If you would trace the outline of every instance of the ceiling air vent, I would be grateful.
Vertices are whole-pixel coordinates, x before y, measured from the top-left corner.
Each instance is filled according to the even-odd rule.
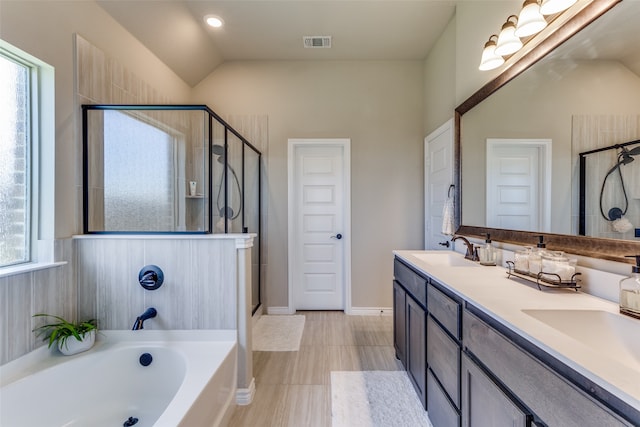
[[[331,36],[304,36],[303,38],[304,48],[331,48],[331,40],[332,40]]]

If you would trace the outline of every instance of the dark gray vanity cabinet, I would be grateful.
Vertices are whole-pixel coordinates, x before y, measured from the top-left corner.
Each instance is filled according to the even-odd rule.
[[[427,406],[431,420],[435,426],[460,426],[460,420],[461,389],[460,382],[461,356],[461,301],[452,295],[448,295],[434,280],[430,280],[427,290],[427,296],[429,303],[429,314],[427,322],[427,356],[428,364],[427,399]]]
[[[466,299],[453,288],[441,284],[428,274],[413,268],[396,257],[394,264],[394,342],[397,358],[401,360],[434,427],[536,427],[611,427],[640,425],[640,412],[591,380],[544,350]]]
[[[526,350],[515,343],[520,341],[517,335],[496,323],[490,317],[467,305],[463,317],[463,341],[466,353],[478,363],[465,359],[464,364],[463,399],[463,414],[464,426],[507,425],[491,423],[492,418],[515,421],[515,425],[526,426],[530,425],[527,412],[535,416],[535,421],[550,427],[557,426],[565,427],[604,426],[610,427],[634,425],[625,421],[581,389],[567,380],[565,376],[572,376],[580,381],[585,381],[575,376],[569,367],[561,367],[566,373],[561,376],[540,360],[545,354],[536,349]],[[596,385],[592,384],[587,387],[595,391]],[[485,405],[480,409],[476,412],[477,405]],[[481,371],[477,365],[483,366]],[[522,411],[518,408],[528,408]]]
[[[397,259],[394,263],[394,279],[393,289],[394,301],[394,345],[397,357],[403,364],[423,406],[426,408],[426,372],[427,368],[426,351],[426,290],[427,280]]]

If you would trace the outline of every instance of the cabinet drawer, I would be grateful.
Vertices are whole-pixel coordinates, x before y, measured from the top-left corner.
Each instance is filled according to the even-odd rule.
[[[610,426],[631,426],[611,413],[609,410],[542,364],[528,353],[518,347],[496,330],[466,309],[463,315],[463,345],[484,364],[489,371],[543,421],[550,426]]]
[[[435,321],[430,317],[427,318],[427,360],[429,366],[442,385],[449,397],[458,409],[460,406],[460,349],[457,343],[449,337]]]
[[[426,279],[420,276],[407,266],[396,259],[394,261],[394,277],[408,292],[416,301],[426,308],[427,304],[426,297],[426,287],[427,283]]]
[[[460,415],[452,405],[450,401],[446,397],[445,393],[435,379],[432,372],[429,370],[427,374],[427,410],[429,418],[433,426],[438,427],[460,427]]]
[[[427,293],[429,304],[429,311],[445,328],[452,336],[459,340],[461,336],[460,320],[461,314],[461,303],[453,299],[441,291],[432,284],[429,284]]]

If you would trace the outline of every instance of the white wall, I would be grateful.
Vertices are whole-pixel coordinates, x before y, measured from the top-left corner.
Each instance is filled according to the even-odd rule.
[[[456,57],[454,53],[456,44],[456,19],[455,14],[424,62],[424,132],[425,136],[429,134],[454,116],[455,105],[456,73],[450,72],[456,68]]]
[[[357,307],[390,307],[392,303],[391,285],[392,273],[391,250],[399,248],[420,248],[422,244],[423,223],[422,146],[422,103],[423,67],[420,61],[354,62],[341,61],[275,62],[226,62],[195,88],[193,102],[207,104],[221,114],[267,114],[269,118],[269,141],[266,176],[269,208],[266,220],[268,243],[265,253],[267,264],[265,303],[267,307],[287,307],[287,138],[323,138],[340,137],[351,138],[352,212],[352,306]]]

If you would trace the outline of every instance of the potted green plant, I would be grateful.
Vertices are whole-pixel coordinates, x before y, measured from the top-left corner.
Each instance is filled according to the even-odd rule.
[[[42,313],[33,315],[33,317],[46,317],[56,319],[58,322],[48,323],[38,327],[33,330],[38,336],[45,335],[44,340],[48,342],[49,349],[55,342],[60,352],[66,355],[73,355],[87,350],[91,348],[95,342],[95,335],[98,328],[96,319],[92,319],[75,323],[67,321],[63,317]]]

